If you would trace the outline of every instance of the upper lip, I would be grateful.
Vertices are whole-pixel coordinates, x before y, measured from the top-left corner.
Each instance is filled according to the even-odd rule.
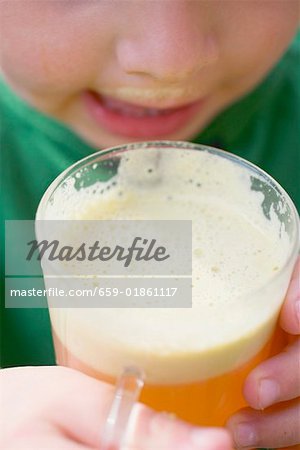
[[[105,94],[95,91],[91,90],[90,93],[94,95],[107,102],[110,101],[114,101],[138,107],[150,109],[165,110],[176,110],[187,107],[200,102],[204,99],[204,96],[190,99],[176,99],[169,98],[159,102],[155,100],[151,101],[149,98],[145,101],[136,99],[130,100],[127,96],[125,100],[125,98],[120,96],[114,95],[109,95]]]

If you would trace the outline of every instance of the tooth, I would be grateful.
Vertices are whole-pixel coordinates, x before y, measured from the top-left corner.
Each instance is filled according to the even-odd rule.
[[[162,110],[155,108],[148,108],[140,107],[133,105],[126,104],[122,105],[117,101],[108,97],[102,97],[102,102],[105,107],[113,112],[126,116],[138,118],[149,117],[155,117],[166,114],[170,111],[168,109]]]
[[[146,114],[145,110],[141,109],[142,110],[130,110],[128,115],[133,116],[131,117],[141,118],[146,116]]]
[[[106,107],[110,109],[113,109],[115,106],[114,102],[112,101],[108,98],[104,98],[106,97],[102,98],[102,102],[104,105]]]
[[[157,116],[162,114],[162,112],[157,109],[151,108],[149,108],[147,112],[147,115],[153,117]]]

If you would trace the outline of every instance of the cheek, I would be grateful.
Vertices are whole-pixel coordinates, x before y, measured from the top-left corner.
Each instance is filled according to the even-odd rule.
[[[228,88],[233,89],[244,83],[248,86],[251,87],[261,80],[265,75],[274,65],[288,46],[296,31],[299,21],[299,15],[298,2],[282,0],[270,0],[257,2],[253,1],[243,3],[238,9],[235,2],[231,2],[232,8],[223,11],[222,21],[219,25],[219,41],[221,41],[223,70],[224,75],[223,79],[224,85]]]
[[[11,41],[6,47],[7,52],[2,55],[2,68],[8,79],[16,86],[37,94],[47,90],[64,90],[67,85],[66,74],[70,73],[74,73],[73,66],[76,66],[73,62],[75,54],[70,48],[68,52],[62,51],[51,51],[40,42],[27,42],[20,45]],[[80,81],[81,77],[78,71],[75,77],[69,78],[69,88],[72,89],[72,85],[76,84]]]
[[[48,10],[44,12],[32,10],[28,12],[5,14],[1,21],[1,63],[2,69],[8,79],[18,88],[23,91],[38,95],[45,93],[45,95],[71,93],[88,85],[93,81],[105,57],[105,39],[101,38],[89,24],[89,18],[78,14],[60,15]]]

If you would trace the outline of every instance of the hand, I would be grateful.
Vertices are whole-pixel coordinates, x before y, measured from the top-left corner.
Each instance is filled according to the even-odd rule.
[[[287,347],[283,352],[258,365],[249,375],[244,386],[244,395],[251,408],[245,408],[231,417],[227,425],[233,435],[236,447],[245,449],[257,447],[279,448],[289,446],[289,450],[300,448],[300,340],[298,337],[295,342]],[[300,335],[300,259],[298,259],[280,316],[280,325],[284,330],[292,335]]]
[[[62,367],[27,367],[0,370],[1,381],[0,414],[0,447],[4,450],[88,450],[101,449],[100,432],[105,420],[105,414],[112,401],[114,388],[74,370]],[[174,450],[228,450],[232,448],[229,433],[223,429],[194,427],[176,419],[172,419],[166,414],[157,413],[143,405],[137,403],[135,413],[135,425],[129,437],[129,443],[126,449],[153,450],[160,448]]]

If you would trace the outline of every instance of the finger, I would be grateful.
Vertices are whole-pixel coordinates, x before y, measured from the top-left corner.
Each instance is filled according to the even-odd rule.
[[[101,433],[114,396],[114,387],[98,381],[68,368],[60,373],[60,380],[66,376],[69,385],[65,386],[64,399],[60,408],[56,408],[55,415],[51,419],[76,441],[93,448],[101,448]],[[137,404],[135,408],[135,427],[131,426],[131,438],[128,450],[175,450],[220,450],[232,450],[231,441],[228,431],[221,429],[200,429],[187,424],[179,420],[170,419],[170,416],[159,414],[141,404]],[[65,398],[73,400],[66,405]],[[71,392],[66,392],[69,388]]]
[[[74,440],[88,446],[96,446],[100,440],[100,431],[107,409],[111,403],[114,391],[114,387],[98,381],[72,369],[53,366],[45,367],[21,367],[1,370],[0,375],[5,387],[1,396],[1,405],[13,405],[13,420],[3,420],[1,426],[1,434],[5,439],[14,433],[16,429],[30,422],[35,423],[41,419],[46,423],[53,424],[59,429],[63,430]],[[1,413],[0,417],[6,418]],[[19,400],[16,402],[16,395]]]
[[[41,436],[36,436],[26,440],[14,440],[6,446],[1,448],[4,450],[55,450],[92,450],[92,448],[84,446],[85,445],[78,444],[73,441],[51,436],[47,437]]]
[[[43,422],[36,422],[30,426],[25,424],[23,428],[18,430],[18,432],[14,434],[14,437],[7,442],[2,449],[5,450],[23,450],[27,449],[34,450],[51,450],[55,449],[64,450],[92,450],[92,447],[83,445],[80,443],[75,441],[71,438],[63,433],[63,432],[47,422]]]
[[[69,371],[60,374],[60,381],[64,376],[69,385],[64,385],[65,390],[60,405],[56,408],[55,415],[52,414],[52,421],[62,428],[69,436],[87,446],[99,448],[102,430],[113,399],[115,390],[114,386],[100,381],[83,374],[72,369],[66,369]],[[67,402],[66,403],[66,399],[71,399]]]
[[[232,450],[232,442],[229,434],[227,430],[219,428],[203,428],[195,427],[180,420],[166,413],[157,413],[143,405],[139,404],[135,408],[128,432],[127,441],[125,447],[126,450],[131,450],[135,449],[142,450],[204,450]]]
[[[281,353],[265,361],[258,366],[250,373],[245,382],[243,391],[246,399],[250,406],[256,409],[263,409],[273,404],[295,398],[300,396],[300,339],[290,345]]]
[[[239,449],[250,449],[258,447],[279,448],[296,445],[300,443],[300,429],[299,425],[300,417],[300,404],[299,400],[294,400],[281,405],[280,409],[278,407],[263,411],[256,411],[249,408],[241,411],[230,418],[227,425],[232,434],[235,445]]]
[[[54,428],[62,431],[71,441],[82,445],[82,450],[86,448],[101,449],[101,435],[108,412],[112,403],[115,390],[113,386],[103,383],[74,370],[61,367],[40,367],[34,385],[34,389],[30,394],[28,399],[22,402],[21,424],[30,410],[30,402],[31,396],[39,396],[43,398],[42,406],[37,407],[30,415],[32,423],[36,423],[37,418],[41,418],[43,422],[52,424]],[[180,421],[168,419],[143,405],[137,403],[138,423],[132,438],[130,450],[168,450],[181,449],[176,443],[180,442],[181,448],[187,450],[231,450],[229,433],[225,430],[214,429],[210,430],[193,427]],[[18,376],[21,369],[23,377],[21,393],[26,390],[26,375],[29,381],[35,377],[35,370],[31,368],[23,368],[14,371],[17,383],[13,383],[14,390],[20,390],[18,383]],[[64,448],[52,445],[51,450]],[[44,379],[51,380],[51,384],[45,384]],[[34,449],[33,445],[26,448]],[[78,450],[73,445],[72,450]],[[40,375],[44,372],[45,376]]]
[[[281,311],[280,320],[280,324],[283,329],[287,332],[294,335],[300,334],[300,257],[299,257],[296,264],[291,280],[287,293],[285,301]]]
[[[2,450],[47,450],[55,450],[53,449],[60,450],[92,450],[92,447],[87,447],[83,445],[74,443],[74,441],[58,438],[51,436],[49,438],[45,437],[37,436],[31,439],[26,441],[22,440],[15,441],[7,446],[3,447]]]

